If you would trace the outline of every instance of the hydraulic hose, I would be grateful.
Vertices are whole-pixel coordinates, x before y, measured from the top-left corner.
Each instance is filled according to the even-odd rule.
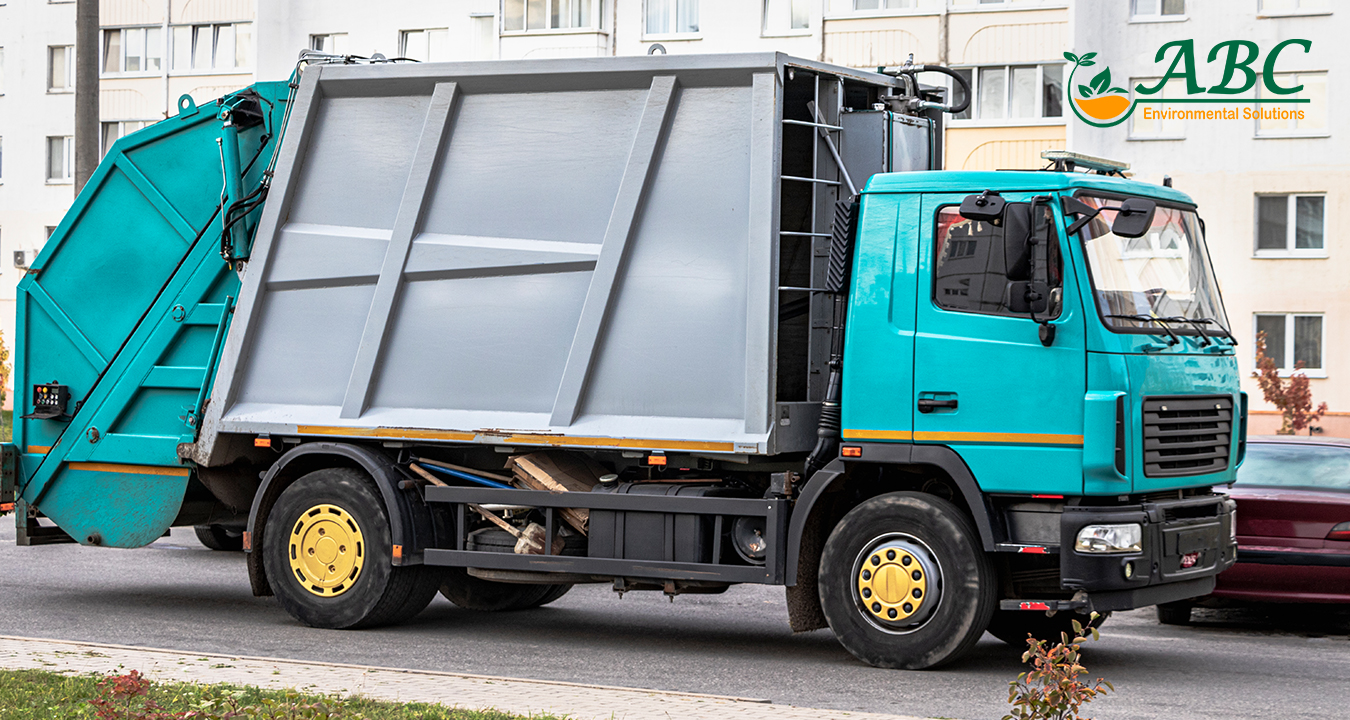
[[[960,87],[962,92],[962,100],[959,105],[932,103],[925,103],[925,107],[936,109],[946,113],[953,114],[961,113],[970,107],[971,91],[969,81],[959,73],[945,66],[935,65],[914,64],[907,62],[892,74],[899,75],[908,75],[914,83],[914,87],[918,88],[917,74],[924,72],[937,72],[953,78]]]

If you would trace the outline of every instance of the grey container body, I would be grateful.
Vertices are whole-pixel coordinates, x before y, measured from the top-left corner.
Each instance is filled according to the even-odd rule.
[[[308,67],[302,76],[224,350],[197,452],[205,460],[221,436],[248,433],[758,454],[805,450],[814,442],[812,402],[780,406],[775,394],[783,82],[797,67],[885,90],[893,79],[771,54],[475,63]],[[838,101],[826,113],[838,121]]]

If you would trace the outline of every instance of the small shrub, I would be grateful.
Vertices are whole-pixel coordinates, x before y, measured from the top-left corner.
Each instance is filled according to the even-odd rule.
[[[1024,663],[1031,662],[1032,670],[1020,674],[1015,681],[1010,682],[1009,701],[1013,710],[1002,720],[1084,720],[1079,713],[1082,706],[1098,696],[1115,689],[1110,683],[1099,677],[1091,686],[1078,678],[1088,672],[1081,662],[1081,644],[1088,639],[1081,623],[1076,620],[1072,622],[1073,638],[1062,632],[1060,642],[1050,646],[1044,641],[1028,637],[1029,648],[1021,658]],[[1096,627],[1090,627],[1087,631],[1095,641],[1100,637]],[[1097,613],[1093,613],[1088,625],[1096,624]]]
[[[150,697],[149,693],[151,682],[138,671],[133,670],[124,675],[110,675],[97,683],[98,696],[88,702],[95,708],[95,717],[99,720],[173,720],[178,715],[167,712]]]
[[[1294,370],[1287,379],[1281,378],[1275,360],[1266,355],[1266,335],[1263,331],[1257,335],[1256,348],[1256,370],[1252,373],[1257,380],[1265,399],[1282,413],[1282,426],[1276,433],[1283,435],[1294,435],[1323,417],[1328,410],[1328,404],[1323,402],[1314,409],[1309,383],[1302,361],[1296,361]]]

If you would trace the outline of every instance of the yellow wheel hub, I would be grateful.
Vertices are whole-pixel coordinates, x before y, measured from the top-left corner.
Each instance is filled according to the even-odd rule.
[[[291,533],[288,551],[291,568],[298,582],[312,594],[323,597],[334,597],[350,589],[360,575],[365,559],[363,535],[354,517],[338,506],[321,503],[309,509],[298,520]]]
[[[927,598],[928,578],[917,557],[901,547],[883,547],[872,552],[864,561],[857,577],[858,592],[867,611],[879,619],[890,622],[901,621],[912,616],[920,610]]]

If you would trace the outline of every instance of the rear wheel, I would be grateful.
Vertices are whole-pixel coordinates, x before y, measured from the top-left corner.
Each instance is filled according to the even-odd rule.
[[[995,610],[990,622],[988,630],[993,636],[1011,645],[1025,648],[1028,635],[1036,639],[1050,643],[1059,643],[1066,632],[1071,640],[1074,632],[1072,622],[1077,620],[1085,631],[1090,627],[1100,627],[1110,613],[1099,615],[1094,623],[1089,616],[1074,612],[1059,612],[1052,616],[1047,616],[1044,612],[1032,611],[1013,611]]]
[[[954,661],[972,649],[987,626],[995,604],[994,570],[969,519],[953,504],[936,496],[898,491],[873,498],[852,509],[833,530],[823,549],[819,569],[820,597],[825,616],[842,645],[858,658],[876,667],[907,669],[934,668]]]
[[[427,565],[393,567],[390,526],[382,500],[368,475],[350,468],[328,468],[306,474],[281,493],[269,514],[261,551],[270,585],[283,608],[300,621],[318,628],[356,628],[398,623],[414,616],[430,603],[440,582],[442,570]]]
[[[199,525],[194,527],[197,538],[207,548],[218,551],[241,551],[243,547],[242,537],[243,533],[242,529],[234,529],[219,525]]]
[[[497,582],[470,575],[465,568],[448,568],[440,589],[442,595],[456,605],[466,609],[482,611],[507,611],[531,609],[545,605],[559,599],[571,589],[572,584],[530,584]],[[509,553],[514,552],[516,538],[504,530],[490,528],[471,533],[471,548],[475,550]],[[567,536],[563,555],[584,555],[586,538],[582,536]]]
[[[1189,625],[1193,606],[1189,601],[1175,601],[1177,602],[1164,603],[1156,606],[1158,620],[1161,624],[1170,625]]]

